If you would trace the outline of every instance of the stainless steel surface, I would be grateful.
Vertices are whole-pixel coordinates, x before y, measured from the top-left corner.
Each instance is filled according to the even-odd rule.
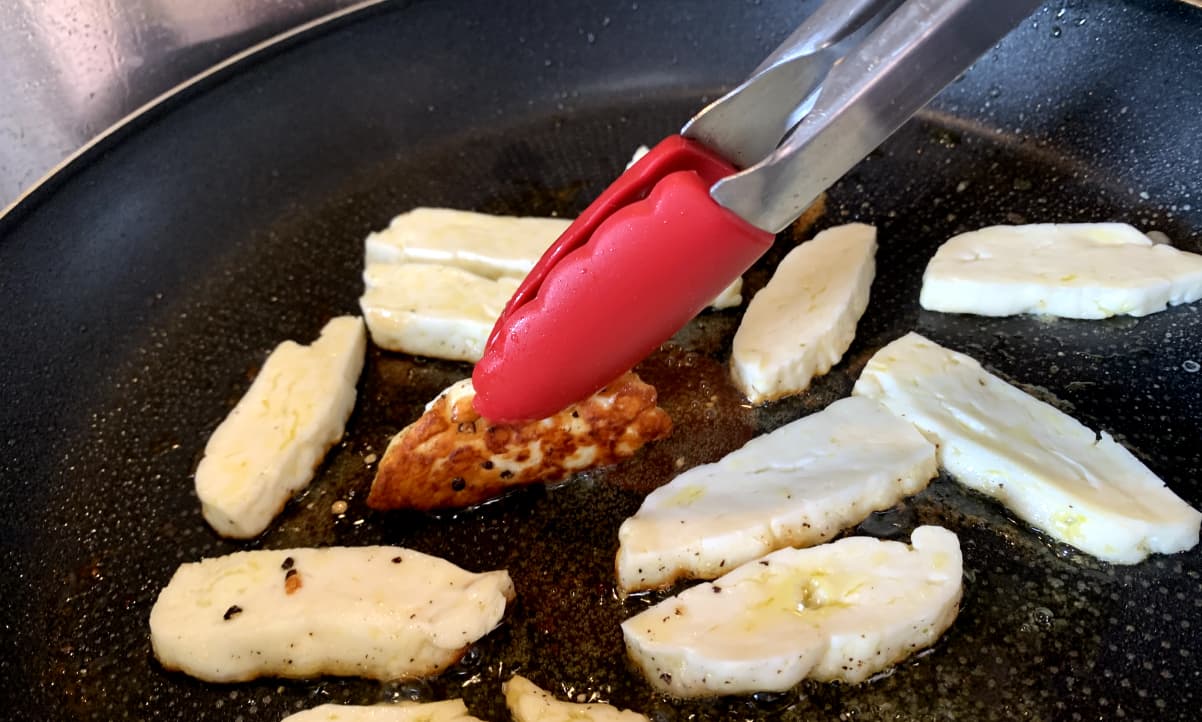
[[[4,207],[87,142],[131,112],[180,83],[248,47],[301,24],[357,3],[353,0],[133,0],[5,0],[0,3],[0,208]]]
[[[1040,4],[1035,0],[908,0],[835,65],[821,84],[813,106],[783,143],[759,163],[714,185],[710,193],[714,199],[752,224],[774,233],[784,229],[822,192],[855,165]],[[795,64],[806,56],[780,50],[778,63]],[[886,3],[859,2],[855,9],[871,10]],[[842,0],[828,0],[827,5],[848,5]],[[851,23],[866,16],[858,14],[845,19]]]
[[[738,168],[745,168],[762,160],[776,149],[786,134],[812,106],[814,94],[829,73],[835,62],[845,55],[887,16],[887,11],[897,6],[900,0],[828,0],[809,17],[741,84],[702,110],[682,128],[681,133],[716,151]]]

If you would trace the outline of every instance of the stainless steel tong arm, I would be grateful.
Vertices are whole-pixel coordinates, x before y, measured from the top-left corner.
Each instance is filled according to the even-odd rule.
[[[776,233],[786,227],[819,195],[867,155],[1040,4],[1036,0],[827,0],[742,84],[706,108],[682,128],[682,134],[702,142],[744,170],[715,184],[710,191],[714,200],[757,227]]]

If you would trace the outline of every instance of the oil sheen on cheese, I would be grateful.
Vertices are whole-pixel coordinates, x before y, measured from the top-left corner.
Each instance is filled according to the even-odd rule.
[[[805,678],[856,684],[933,644],[955,619],[962,592],[962,560],[957,536],[942,527],[924,526],[913,531],[910,544],[856,536],[808,549],[784,549],[748,562],[713,582],[700,584],[655,605],[621,624],[628,652],[649,683],[663,693],[679,697],[702,697],[788,690]]]

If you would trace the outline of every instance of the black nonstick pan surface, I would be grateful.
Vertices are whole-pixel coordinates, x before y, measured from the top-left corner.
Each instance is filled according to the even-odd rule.
[[[1046,5],[832,190],[818,228],[858,219],[878,225],[880,245],[870,307],[843,362],[798,399],[747,409],[728,380],[729,346],[742,310],[704,314],[639,368],[676,422],[676,434],[623,465],[582,475],[556,487],[524,490],[475,510],[437,515],[370,512],[363,501],[375,468],[367,461],[443,387],[471,371],[462,365],[370,351],[355,415],[312,486],[255,542],[218,539],[202,521],[190,478],[208,435],[242,394],[271,347],[287,338],[308,342],[330,316],[357,312],[364,235],[413,205],[433,205],[525,214],[575,214],[618,173],[636,145],[654,143],[748,72],[815,5],[811,2],[571,2],[536,4],[444,0],[384,5],[323,27],[244,60],[154,108],[84,154],[0,220],[0,541],[0,717],[28,720],[104,719],[274,720],[313,703],[463,697],[478,717],[505,721],[499,682],[518,671],[563,698],[602,699],[667,720],[1195,719],[1202,704],[1202,552],[1197,550],[1124,568],[1098,563],[1017,523],[1000,507],[941,477],[919,496],[864,522],[860,532],[899,539],[920,523],[941,523],[960,535],[967,570],[962,614],[933,649],[862,686],[804,684],[789,693],[690,704],[661,699],[627,665],[617,624],[653,599],[616,600],[611,575],[617,527],[649,491],[683,468],[714,460],[752,437],[844,396],[870,354],[915,328],[1121,440],[1193,506],[1202,505],[1202,306],[1185,306],[1147,317],[1088,322],[977,318],[921,312],[917,300],[922,270],[934,248],[953,233],[995,223],[1114,220],[1164,232],[1180,248],[1202,252],[1202,11],[1170,0],[1072,0]],[[473,570],[509,568],[520,594],[503,624],[446,674],[431,680],[390,683],[337,679],[210,685],[159,668],[150,653],[147,616],[155,598],[178,564],[246,548],[395,543],[440,555]],[[787,236],[747,276],[747,296],[763,285],[793,239]]]

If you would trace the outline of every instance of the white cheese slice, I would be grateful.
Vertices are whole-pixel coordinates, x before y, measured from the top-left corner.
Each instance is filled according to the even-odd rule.
[[[524,278],[554,241],[569,227],[574,219],[504,216],[442,208],[420,207],[394,217],[386,229],[369,234],[365,243],[366,265],[413,263],[434,264],[455,267],[489,279],[505,277]],[[723,309],[741,304],[742,278],[737,278],[710,303],[710,308]],[[637,150],[632,163],[641,156]]]
[[[366,340],[361,319],[345,315],[327,322],[316,342],[304,347],[291,341],[283,342],[270,354],[248,391],[210,437],[195,474],[195,485],[205,519],[220,535],[246,539],[261,534],[294,494],[308,485],[325,454],[340,439],[355,402],[357,381],[364,362]]]
[[[546,251],[571,223],[572,219],[500,216],[452,209],[420,207],[396,217],[385,230],[370,234],[365,243],[365,294],[361,301],[374,342],[387,349],[456,360],[477,361],[487,337],[513,291]],[[738,278],[710,303],[714,310],[740,305],[742,280]],[[433,324],[457,339],[443,348],[438,342]],[[459,343],[463,328],[471,328],[472,343]],[[429,267],[457,269],[466,273],[427,271]],[[472,351],[476,338],[482,338],[479,351]],[[407,270],[393,272],[386,269],[398,266]]]
[[[395,217],[386,229],[370,234],[366,240],[366,263],[423,263],[453,266],[487,278],[510,277],[524,277],[546,250],[571,224],[572,219],[501,216],[442,208],[419,207]]]
[[[867,307],[875,270],[876,228],[858,223],[829,228],[791,251],[778,266],[770,282],[751,300],[733,340],[732,369],[735,383],[753,404],[804,392],[813,377],[827,373],[840,360],[854,338],[857,323]]]
[[[787,690],[806,678],[856,684],[934,643],[955,619],[962,590],[962,560],[957,536],[941,527],[925,526],[913,531],[911,545],[856,536],[808,549],[784,549],[747,563],[712,583],[699,584],[636,615],[621,624],[628,652],[651,684],[664,693],[685,698]]]
[[[739,306],[742,302],[742,297],[741,293],[743,281],[741,277],[735,279],[731,284],[724,289],[710,302],[709,307],[715,310],[719,310]]]
[[[935,449],[914,427],[868,399],[839,399],[822,411],[790,423],[766,435],[754,439],[717,462],[690,469],[647,496],[637,513],[621,525],[616,566],[619,589],[626,592],[667,586],[679,578],[712,579],[749,560],[785,546],[805,546],[824,542],[876,511],[890,507],[904,497],[921,491],[937,472]]]
[[[427,703],[404,702],[392,704],[381,704],[366,706],[326,704],[296,713],[285,718],[280,722],[482,722],[478,718],[470,715],[463,701],[459,699]]]
[[[1095,320],[1120,315],[1142,316],[1202,298],[1202,255],[1184,252],[1165,244],[1159,244],[1129,225],[1116,223],[1044,224],[988,227],[951,238],[938,249],[924,273],[920,304],[928,310],[994,316],[1033,314]]]
[[[324,675],[355,676],[386,680],[434,675],[459,660],[467,647],[497,626],[514,591],[508,572],[470,573],[442,559],[397,547],[371,546],[241,552],[180,566],[155,603],[150,616],[151,643],[155,654],[163,666],[211,682],[239,682],[261,677],[313,678]]]
[[[1000,501],[1019,517],[1057,539],[1099,558],[1113,563],[1134,564],[1152,553],[1175,553],[1197,545],[1201,515],[1165,486],[1164,482],[1106,432],[1096,433],[1071,417],[985,371],[973,358],[944,348],[913,332],[886,346],[871,358],[854,388],[854,394],[877,399],[915,425],[938,446],[940,464],[962,484]]]
[[[489,335],[504,307],[520,283],[520,279],[509,277],[489,279],[455,267],[429,264],[370,264],[365,272],[366,291],[359,301],[373,342],[384,349],[412,354],[474,363],[480,359]]]
[[[596,703],[572,703],[558,700],[524,677],[516,675],[502,685],[507,707],[515,722],[649,722],[647,717],[632,711],[619,709],[608,704]]]
[[[628,170],[646,155],[650,152],[650,148],[645,145],[640,145],[633,153],[631,158],[628,162],[625,167]]]

